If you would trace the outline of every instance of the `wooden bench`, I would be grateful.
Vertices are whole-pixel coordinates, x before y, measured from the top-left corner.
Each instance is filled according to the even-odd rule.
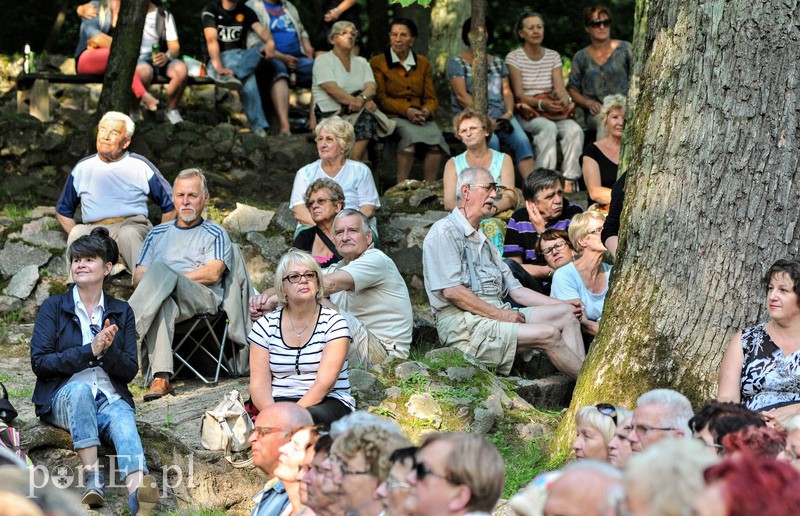
[[[103,84],[104,75],[74,74],[65,74],[58,72],[47,72],[23,73],[17,76],[16,82],[17,92],[17,108],[19,113],[27,113],[44,122],[51,121],[49,89],[50,83],[63,84]],[[195,77],[189,76],[187,85],[215,85],[214,80],[207,76]],[[152,85],[165,85],[170,81],[163,76],[158,76],[153,79]]]

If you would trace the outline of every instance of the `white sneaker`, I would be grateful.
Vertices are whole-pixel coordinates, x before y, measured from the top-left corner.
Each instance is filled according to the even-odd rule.
[[[165,113],[167,120],[173,125],[180,124],[178,123],[184,122],[178,110],[176,109],[168,109]]]
[[[267,139],[267,133],[265,129],[263,128],[258,128],[253,131],[253,134],[261,138]]]
[[[224,75],[219,75],[213,78],[217,86],[224,88],[229,89],[236,91],[240,90],[242,86],[242,82],[232,74],[226,74]]]

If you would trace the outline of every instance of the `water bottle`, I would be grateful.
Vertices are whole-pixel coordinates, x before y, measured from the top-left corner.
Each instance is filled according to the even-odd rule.
[[[152,46],[151,60],[152,59],[154,63],[155,61],[155,56],[161,52],[160,44],[155,42]]]
[[[23,58],[23,73],[27,73],[26,74],[35,72],[34,55],[31,51],[30,45],[26,43],[24,47]]]

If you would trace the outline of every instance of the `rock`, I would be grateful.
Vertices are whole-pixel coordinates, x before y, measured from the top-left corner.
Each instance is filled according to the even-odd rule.
[[[38,267],[35,265],[27,265],[14,275],[8,285],[3,292],[6,295],[15,297],[21,299],[25,299],[30,295],[39,279]]]
[[[28,265],[41,266],[48,262],[52,255],[48,252],[38,248],[19,242],[12,242],[6,244],[4,248],[0,251],[0,272],[6,276],[12,276]]]
[[[514,390],[518,395],[537,408],[563,408],[569,406],[572,392],[575,382],[563,374],[557,374],[545,378],[533,380],[519,379],[516,383]]]
[[[409,204],[414,207],[418,207],[423,204],[429,201],[437,199],[438,197],[436,193],[426,188],[420,188],[411,195],[409,199]]]
[[[380,239],[383,244],[389,245],[399,243],[404,239],[405,235],[404,231],[392,225],[388,220],[387,223],[381,223],[379,228],[380,234]]]
[[[393,387],[388,387],[385,391],[386,397],[390,399],[399,398],[402,394],[402,390],[401,388],[396,386],[391,386]]]
[[[414,228],[430,227],[434,223],[440,219],[448,215],[449,212],[432,210],[421,214],[411,214],[397,213],[392,215],[391,222],[394,227],[403,231],[404,233]]]
[[[542,424],[530,422],[532,423],[518,424],[515,430],[518,437],[523,441],[529,441],[537,437],[547,434],[550,430]]]
[[[281,257],[289,248],[284,237],[280,236],[266,237],[260,233],[251,232],[246,235],[247,241],[258,247],[263,257],[270,263],[277,264]]]
[[[444,374],[451,380],[456,383],[461,383],[466,382],[472,379],[475,375],[477,371],[474,367],[466,366],[453,366],[445,369]]]
[[[48,152],[54,152],[59,150],[64,147],[67,140],[65,127],[61,124],[53,124],[45,132],[41,144],[41,150]]]
[[[49,249],[66,249],[67,237],[56,219],[48,216],[45,216],[34,220],[24,225],[20,233],[16,233],[9,235],[9,239],[20,239],[29,244]]]
[[[468,406],[462,406],[457,409],[456,414],[458,418],[463,419],[467,418],[470,414],[470,410]]]
[[[380,405],[381,401],[386,398],[386,394],[384,386],[372,373],[358,369],[351,369],[349,372],[349,377],[352,395],[357,399],[359,409],[368,406],[375,406]]]
[[[66,278],[68,272],[65,258],[62,256],[56,256],[49,260],[44,270],[45,273],[52,277],[60,278]]]
[[[0,313],[7,313],[22,308],[22,301],[18,298],[4,295],[0,295]]]
[[[429,422],[434,426],[438,428],[441,424],[442,420],[442,410],[440,406],[430,393],[420,393],[412,394],[406,404],[406,408],[409,414],[415,418],[425,420]]]
[[[257,231],[266,231],[275,214],[273,211],[262,210],[245,204],[237,203],[236,209],[227,216],[223,221],[223,225],[230,230],[242,233]]]
[[[415,374],[419,374],[425,377],[429,377],[429,367],[424,363],[413,361],[409,361],[398,364],[395,368],[395,375],[400,382],[401,382],[410,378]]]
[[[54,206],[39,206],[30,211],[28,217],[32,219],[36,219],[47,216],[51,216],[55,217],[56,212]]]
[[[494,415],[499,418],[504,415],[503,407],[499,397],[495,394],[491,394],[484,402],[486,409]]]
[[[283,231],[294,231],[297,225],[297,222],[290,207],[288,202],[284,202],[279,205],[273,220],[274,224]]]
[[[511,399],[506,392],[507,386],[503,381],[495,376],[491,376],[491,383],[490,387],[491,393],[490,397],[493,397],[500,401],[501,406],[510,408],[512,404],[512,400]]]
[[[393,252],[390,252],[389,255],[395,263],[400,273],[404,275],[415,274],[422,275],[423,271],[422,262],[422,249],[418,246],[406,247]]]
[[[496,420],[496,415],[490,410],[479,407],[475,409],[473,422],[471,426],[471,431],[476,433],[485,434],[489,433],[494,425]]]
[[[430,228],[426,227],[424,228],[420,227],[416,227],[411,229],[406,236],[406,243],[408,248],[418,247],[422,249],[424,245],[424,240],[428,233]]]

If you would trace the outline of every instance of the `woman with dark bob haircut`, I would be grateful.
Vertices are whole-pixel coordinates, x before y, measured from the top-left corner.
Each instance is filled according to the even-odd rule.
[[[800,414],[800,391],[797,380],[800,370],[800,262],[790,259],[780,259],[772,265],[763,278],[763,283],[766,288],[766,301],[769,321],[741,331],[733,337],[722,359],[717,399],[742,403],[750,409],[761,413],[767,422],[780,428],[794,416]]]
[[[105,227],[97,227],[88,235],[78,238],[68,249],[73,286],[64,294],[51,297],[44,302],[37,317],[31,342],[31,365],[37,379],[32,399],[36,414],[44,421],[70,431],[75,451],[83,464],[85,487],[81,502],[94,508],[104,504],[104,476],[98,464],[98,448],[101,438],[112,444],[116,451],[116,463],[129,493],[128,504],[131,514],[149,514],[159,497],[154,478],[148,474],[141,441],[137,432],[134,403],[127,385],[137,373],[138,369],[134,314],[128,303],[104,294],[103,284],[118,256],[117,246]]]

